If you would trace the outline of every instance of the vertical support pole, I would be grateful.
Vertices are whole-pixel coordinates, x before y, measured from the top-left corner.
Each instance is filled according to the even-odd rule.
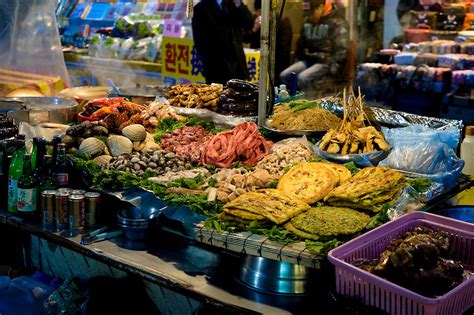
[[[261,24],[260,53],[260,62],[259,69],[260,73],[259,77],[259,87],[258,110],[258,125],[261,126],[264,124],[266,118],[267,108],[267,99],[269,84],[269,51],[270,19],[271,0],[262,0],[261,14],[262,18]]]

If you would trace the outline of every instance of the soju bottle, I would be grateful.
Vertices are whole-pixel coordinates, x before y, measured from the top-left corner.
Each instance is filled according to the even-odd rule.
[[[46,140],[43,138],[34,138],[33,140],[34,146],[33,151],[31,156],[32,160],[32,165],[33,173],[35,177],[38,181],[39,183],[40,178],[43,174],[44,162],[43,164],[44,158],[46,154]]]
[[[25,152],[24,140],[16,140],[14,143],[15,150],[12,156],[9,168],[8,175],[8,206],[7,211],[13,213],[17,213],[17,207],[18,185],[18,181],[22,175],[23,169],[23,156]]]
[[[70,168],[70,164],[67,159],[66,154],[66,145],[63,143],[58,143],[57,156],[55,163],[53,165],[53,174],[58,184],[58,187],[65,187],[69,186],[70,182],[69,172]]]
[[[58,184],[56,179],[53,175],[52,170],[51,160],[52,162],[52,156],[48,155],[45,155],[44,157],[42,170],[42,174],[38,177],[37,178],[39,179],[38,184],[39,192],[38,190],[39,195],[43,190],[54,190],[58,188]]]
[[[39,218],[37,208],[37,183],[36,179],[33,175],[31,164],[31,155],[25,153],[23,160],[23,173],[21,177],[18,182],[18,195],[17,204],[18,212],[26,219],[35,220]]]
[[[5,211],[8,207],[8,171],[9,165],[7,147],[7,141],[1,139],[0,144],[0,209]]]

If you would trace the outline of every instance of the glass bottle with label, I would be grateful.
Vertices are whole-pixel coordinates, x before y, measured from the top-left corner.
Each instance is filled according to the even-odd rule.
[[[55,177],[59,187],[67,187],[69,184],[69,172],[70,166],[66,156],[66,145],[63,143],[59,143],[57,150],[57,157],[55,162],[53,166],[53,173]]]
[[[20,178],[18,182],[17,207],[18,211],[25,219],[29,219],[33,220],[38,219],[37,202],[37,183],[36,179],[33,175],[31,163],[31,155],[25,153],[23,160],[23,173]]]
[[[8,206],[7,211],[13,213],[17,213],[17,209],[18,181],[22,175],[23,167],[23,156],[25,152],[24,140],[17,140],[13,143],[15,150],[12,156],[9,168],[8,175]]]
[[[0,210],[6,210],[8,206],[8,169],[9,165],[7,147],[7,141],[1,139],[0,144]]]

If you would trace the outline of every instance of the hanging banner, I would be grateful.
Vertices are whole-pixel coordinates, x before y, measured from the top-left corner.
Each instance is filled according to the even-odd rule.
[[[203,73],[202,63],[197,53],[192,39],[171,37],[163,37],[162,50],[162,76],[164,83],[170,84],[205,83],[205,79]],[[259,78],[259,71],[260,51],[252,49],[245,49],[246,60],[250,76],[250,82],[258,83]]]

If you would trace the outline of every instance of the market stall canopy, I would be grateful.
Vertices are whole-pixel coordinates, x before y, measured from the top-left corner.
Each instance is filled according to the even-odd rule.
[[[0,78],[0,95],[7,95],[10,91],[20,88],[28,88],[35,89],[47,96],[53,96],[68,84],[69,80],[63,57],[56,20],[53,0],[20,0],[16,1],[0,1],[0,8],[0,55],[0,68],[3,74]],[[49,85],[53,88],[44,89],[44,85]]]

